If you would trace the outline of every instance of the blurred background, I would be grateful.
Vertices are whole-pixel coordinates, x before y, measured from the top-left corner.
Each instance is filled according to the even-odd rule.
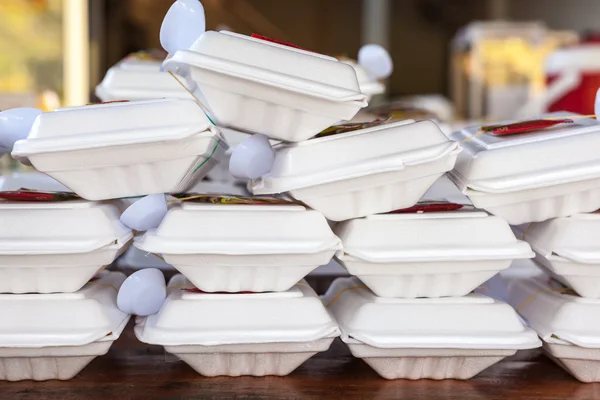
[[[454,121],[513,118],[525,110],[532,113],[559,106],[581,111],[564,91],[548,99],[549,86],[575,64],[585,63],[585,78],[589,78],[590,63],[600,71],[600,53],[597,46],[600,29],[600,1],[593,0],[241,0],[202,0],[207,18],[207,29],[224,29],[246,34],[256,33],[288,42],[320,53],[355,59],[362,44],[377,43],[388,49],[395,63],[394,73],[385,82],[386,92],[372,100],[376,104],[402,99],[433,110],[444,120]],[[96,101],[95,89],[109,69],[132,52],[160,48],[159,32],[162,19],[173,0],[0,0],[0,109],[29,106],[52,110],[61,106],[78,105]],[[19,168],[8,156],[0,159],[0,169]],[[578,97],[589,98],[588,90]],[[549,67],[548,59],[555,58]]]

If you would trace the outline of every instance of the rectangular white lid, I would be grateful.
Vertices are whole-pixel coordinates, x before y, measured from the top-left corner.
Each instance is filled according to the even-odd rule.
[[[365,261],[378,263],[395,262],[496,260],[522,258],[530,258],[535,256],[527,243],[516,239],[508,224],[500,218],[491,216],[484,212],[469,210],[458,210],[449,212],[435,212],[375,215],[343,222],[336,225],[335,232],[342,241],[344,249],[338,253],[339,258],[347,255]]]
[[[512,228],[522,239],[530,243],[535,252],[545,258],[555,255],[583,264],[596,264],[600,263],[600,222],[600,213],[590,213],[588,214],[578,214],[568,217],[557,218],[538,223],[533,223]]]
[[[600,177],[600,154],[596,150],[600,145],[600,122],[592,118],[575,118],[573,123],[527,133],[499,136],[489,133],[478,133],[481,126],[470,126],[452,134],[451,139],[457,141],[464,150],[460,155],[452,175],[463,189],[468,188],[484,192],[501,193],[548,186]],[[532,119],[576,116],[577,114],[560,112],[547,114]]]
[[[125,275],[119,272],[103,271],[98,279],[93,280],[77,292],[66,294],[0,294],[0,318],[3,322],[0,326],[0,347],[26,347],[71,346],[83,345],[99,340],[113,339],[112,334],[118,335],[130,317],[118,309],[116,302],[118,290],[125,279]]]
[[[178,66],[193,66],[235,76],[239,76],[266,84],[285,88],[317,96],[337,99],[341,101],[364,101],[366,97],[360,89],[354,68],[331,57],[244,35],[223,31],[207,31],[199,37],[189,50],[178,51],[163,63],[167,69]]]
[[[111,67],[107,72],[102,81],[96,88],[97,95],[102,98],[137,99],[147,99],[167,97],[186,98],[192,99],[191,95],[167,72],[161,71],[162,62],[158,61],[148,61],[143,63],[136,62],[133,66],[131,62],[124,62]]]
[[[39,153],[136,144],[184,139],[193,135],[204,134],[210,139],[218,134],[218,129],[212,125],[201,108],[194,100],[175,99],[143,100],[142,101],[118,102],[72,107],[44,113],[38,116],[27,139],[16,142],[12,155],[16,157]]]
[[[35,254],[80,253],[87,252],[111,245],[125,245],[133,236],[133,232],[120,222],[121,206],[117,201],[109,203],[93,202],[82,200],[47,202],[0,201],[0,254]]]
[[[172,207],[157,230],[147,232],[144,236],[136,239],[135,246],[147,252],[174,254],[227,254],[231,255],[258,254],[311,254],[329,250],[341,249],[340,239],[332,231],[323,215],[316,211],[306,209],[304,206],[294,204],[286,205],[251,205],[194,203],[187,201]]]
[[[533,277],[517,279],[508,279],[507,286],[509,301],[544,341],[552,343],[571,344],[587,348],[600,348],[600,303],[600,299],[590,299],[581,297],[553,280],[543,280]]]
[[[534,331],[523,326],[516,313],[509,305],[479,294],[472,294],[462,297],[408,299],[380,298],[362,284],[358,277],[338,278],[334,281],[324,298],[324,302],[340,326],[343,340],[355,340],[378,348],[455,348],[478,349],[523,349],[539,347],[540,342]]]
[[[312,139],[297,143],[281,143],[274,148],[276,155],[274,164],[270,172],[259,179],[251,182],[252,193],[278,193],[382,172],[402,170],[404,167],[422,164],[440,159],[458,149],[458,144],[449,140],[434,122],[408,120],[384,124],[369,128]]]
[[[181,275],[176,275],[169,283],[169,290],[166,302],[158,313],[148,317],[136,326],[136,334],[140,340],[146,343],[164,345],[208,345],[286,342],[305,342],[317,340],[322,338],[339,336],[338,326],[331,317],[314,291],[303,281],[285,292],[223,294],[215,293],[191,293],[181,289],[193,286]]]

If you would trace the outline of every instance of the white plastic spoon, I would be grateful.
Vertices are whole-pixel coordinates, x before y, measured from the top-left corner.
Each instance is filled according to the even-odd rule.
[[[166,298],[166,286],[163,273],[159,269],[153,268],[147,268],[138,271],[129,276],[120,287],[117,298],[117,305],[120,310],[125,313],[141,316],[146,316],[156,314],[162,306]]]
[[[358,54],[358,63],[365,68],[372,78],[379,79],[384,79],[389,77],[393,71],[393,61],[388,51],[380,45],[374,44],[368,44],[361,47]]]
[[[256,179],[270,172],[274,162],[275,155],[267,136],[259,134],[255,134],[245,139],[236,146],[231,153],[229,168],[230,173],[235,177],[245,179]]]
[[[204,8],[199,0],[177,0],[172,5],[166,14],[161,25],[160,36],[160,41],[163,48],[172,56],[178,50],[187,50],[205,31],[205,17]]]
[[[16,108],[0,112],[0,147],[11,151],[15,142],[19,140],[26,139],[37,116],[43,113],[43,111],[35,108]]]
[[[121,214],[120,221],[126,226],[137,231],[146,231],[146,230],[158,228],[168,210],[166,200],[164,194],[154,194],[143,197],[132,204]]]

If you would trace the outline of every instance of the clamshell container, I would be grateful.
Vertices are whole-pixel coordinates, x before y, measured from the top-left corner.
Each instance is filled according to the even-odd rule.
[[[167,72],[161,70],[163,60],[152,57],[138,57],[134,54],[127,57],[109,69],[100,84],[96,86],[95,94],[102,102],[120,100],[143,100],[165,98],[171,98],[192,99],[191,95]],[[179,78],[183,82],[183,78]]]
[[[323,213],[328,220],[341,221],[413,206],[444,173],[452,169],[460,149],[457,143],[450,141],[433,121],[419,121],[407,120],[313,139],[299,143],[281,144],[275,147],[276,154],[274,164],[270,172],[259,179],[250,182],[250,190],[255,194],[287,193],[294,198]]]
[[[342,334],[341,338],[348,346],[355,357],[361,358],[385,379],[469,379],[488,367],[513,354],[518,350],[540,347],[540,341],[533,330],[524,326],[516,313],[509,305],[478,294],[472,294],[462,297],[427,299],[396,299],[378,297],[356,277],[336,279],[323,300],[338,323]]]
[[[163,99],[134,102],[118,102],[67,108],[42,114],[36,120],[27,139],[16,142],[12,155],[16,158],[27,158],[38,171],[46,173],[69,188],[82,197],[89,200],[100,200],[160,193],[181,193],[205,176],[212,167],[223,157],[226,147],[217,128],[211,123],[197,103],[191,100]]]
[[[76,293],[11,295],[0,294],[0,318],[6,322],[0,325],[0,380],[16,381],[25,380],[34,380],[39,381],[55,379],[64,380],[71,379],[96,357],[106,354],[112,344],[119,336],[124,329],[130,317],[117,309],[116,300],[118,289],[126,277],[121,273],[104,271],[99,278],[90,282]]]
[[[545,281],[538,279],[530,278],[528,279],[514,279],[509,281],[508,285],[509,301],[532,328],[536,331],[543,342],[543,348],[547,355],[574,377],[583,382],[600,382],[600,322],[597,316],[600,311],[600,300],[581,297],[554,281]]]
[[[512,225],[542,221],[553,218],[594,211],[600,208],[600,154],[595,150],[600,144],[600,122],[591,118],[574,118],[572,123],[526,133],[506,135],[495,135],[489,132],[483,133],[480,126],[466,127],[450,136],[459,143],[463,150],[450,176],[459,187],[470,199],[474,205],[502,218]],[[541,118],[575,117],[578,115],[566,113],[552,113]]]
[[[342,241],[344,249],[337,252],[337,258],[351,275],[355,275],[379,296],[411,298],[424,297],[464,296],[500,271],[508,268],[514,259],[531,258],[534,254],[527,243],[516,239],[508,224],[503,220],[480,211],[467,208],[453,211],[413,213],[394,213],[370,216],[339,223],[335,228],[335,232]]]
[[[180,358],[200,374],[206,376],[242,376],[287,375],[316,353],[326,351],[335,337],[339,336],[338,327],[314,292],[305,282],[301,282],[287,291],[276,293],[203,293],[196,289],[186,290],[192,285],[181,275],[176,275],[169,283],[169,293],[166,301],[159,313],[136,321],[135,333],[139,340],[145,343],[164,346],[166,351]]]
[[[354,68],[331,57],[262,39],[229,32],[207,31],[187,50],[178,51],[163,63],[165,69],[186,76],[197,85],[220,125],[251,133],[260,133],[275,139],[292,142],[304,141],[341,120],[350,120],[359,110],[367,105],[366,96],[361,91]]]
[[[536,261],[553,277],[574,290],[583,297],[600,299],[600,244],[597,239],[600,235],[600,214],[596,213],[590,214],[576,214],[569,217],[558,218],[539,223],[534,223],[513,228],[516,234],[531,245],[536,254]]]
[[[167,263],[171,264],[200,289],[207,292],[274,291],[286,291],[318,266],[329,263],[335,252],[341,248],[340,239],[334,235],[325,218],[319,213],[294,203],[283,201],[278,204],[214,204],[186,201],[171,208],[158,230],[148,231],[142,238],[136,238],[135,247],[143,251],[162,255]]]
[[[40,202],[0,201],[0,289],[0,293],[37,293],[74,292],[78,290],[101,270],[113,262],[126,248],[133,236],[133,232],[119,221],[121,205],[77,200],[70,201]]]

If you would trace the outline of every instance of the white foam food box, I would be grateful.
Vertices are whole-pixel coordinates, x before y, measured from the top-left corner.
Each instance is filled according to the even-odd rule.
[[[223,156],[226,146],[217,128],[211,123],[195,100],[162,99],[134,102],[117,102],[67,108],[41,114],[36,120],[27,139],[16,142],[12,154],[16,158],[27,158],[37,170],[46,173],[69,188],[82,197],[89,200],[100,200],[160,193],[181,193],[205,175]]]
[[[463,150],[450,176],[475,205],[505,219],[512,225],[542,221],[552,218],[593,211],[600,209],[600,155],[594,149],[600,145],[600,122],[591,118],[575,118],[572,123],[560,125],[553,128],[527,133],[498,136],[491,133],[482,133],[479,126],[471,126],[453,133],[450,138],[459,142]],[[563,113],[552,113],[540,118],[571,117],[575,114]]]
[[[133,235],[132,231],[120,222],[120,205],[79,200],[72,201],[40,202],[0,201],[0,289],[0,293],[34,293],[73,292],[78,290],[99,271],[109,265],[125,250]]]
[[[361,358],[385,379],[469,379],[486,368],[513,354],[518,350],[540,347],[540,342],[535,332],[522,324],[517,314],[509,305],[479,294],[471,294],[461,297],[425,299],[409,299],[385,298],[377,296],[355,277],[336,279],[323,300],[338,323],[342,334],[341,338],[348,346],[355,357]]]
[[[600,214],[596,213],[576,214],[569,217],[562,217],[542,222],[519,226],[514,228],[515,232],[524,240],[528,242],[536,253],[536,259],[551,276],[568,286],[584,297],[593,298],[600,298],[600,243],[598,239],[600,235]]]
[[[116,302],[117,292],[125,277],[122,273],[104,271],[97,280],[92,281],[76,293],[11,295],[0,294],[0,319],[11,322],[0,325],[0,380],[16,381],[25,380],[34,380],[39,381],[55,379],[64,380],[71,379],[96,357],[106,354],[112,344],[120,335],[129,320],[129,316],[118,309]]]
[[[583,382],[600,382],[600,323],[597,317],[600,312],[600,300],[581,297],[554,281],[545,281],[538,279],[531,278],[527,279],[513,279],[508,282],[509,301],[518,311],[525,320],[539,335],[543,342],[543,348],[547,355],[563,368],[577,379]]]
[[[407,120],[313,139],[299,143],[280,144],[274,147],[276,154],[274,164],[270,172],[257,180],[251,181],[250,190],[255,194],[289,193],[292,197],[323,213],[328,220],[341,221],[413,206],[444,173],[452,169],[460,149],[457,143],[449,140],[433,121],[418,121]]]
[[[359,86],[361,92],[367,96],[365,100],[370,101],[371,97],[377,95],[383,94],[385,91],[385,85],[377,80],[371,77],[364,67],[359,64],[354,60],[346,59],[342,59],[341,61],[350,65],[354,68],[357,78]]]
[[[167,300],[157,314],[136,320],[135,333],[139,340],[145,343],[164,346],[166,351],[175,355],[188,364],[200,374],[205,376],[276,375],[287,375],[316,353],[327,350],[335,337],[339,336],[338,327],[314,292],[305,282],[301,282],[285,292],[271,293],[205,293],[181,289],[192,286],[181,274],[171,278]]]
[[[150,231],[135,240],[135,246],[142,251],[161,254],[164,259],[182,273],[200,289],[208,292],[271,291],[284,291],[288,289],[317,267],[328,263],[341,245],[339,238],[333,234],[326,220],[320,213],[292,203],[276,205],[222,204],[209,204],[186,201],[171,208],[158,229]]]
[[[516,239],[509,225],[502,219],[471,208],[454,211],[375,215],[336,224],[335,233],[342,241],[344,248],[336,253],[337,258],[350,273],[358,277],[379,296],[408,298],[427,297],[464,296],[500,271],[508,268],[514,259],[529,258],[535,256],[527,243]]]
[[[275,139],[293,142],[303,141],[341,120],[350,120],[359,110],[367,105],[366,96],[361,92],[354,68],[334,58],[257,38],[229,32],[207,31],[187,50],[178,51],[165,61],[164,69],[189,76],[195,82],[216,118],[218,124],[246,132],[263,134]]]
[[[96,86],[95,93],[98,98],[102,101],[129,100],[143,100],[163,98],[173,98],[192,99],[191,95],[187,92],[175,78],[165,71],[161,71],[162,64],[162,60],[156,59],[141,59],[133,55],[124,59],[109,69],[100,84]]]

